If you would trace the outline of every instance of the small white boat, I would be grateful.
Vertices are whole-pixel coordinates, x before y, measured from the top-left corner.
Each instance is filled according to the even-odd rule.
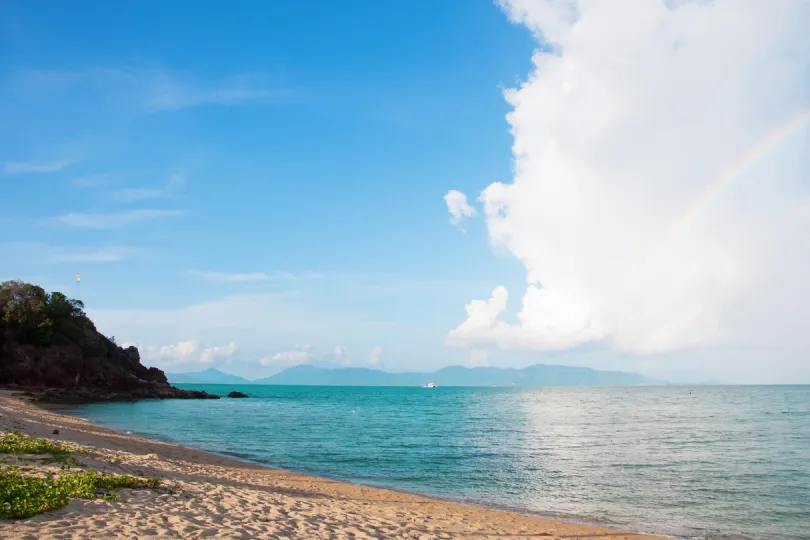
[[[437,387],[436,383],[432,382],[430,382],[423,388],[435,388]]]

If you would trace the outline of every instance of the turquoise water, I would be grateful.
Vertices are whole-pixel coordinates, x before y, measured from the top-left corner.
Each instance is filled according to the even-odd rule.
[[[223,394],[236,389],[251,395],[249,399],[143,401],[136,403],[95,404],[70,407],[68,412],[114,428],[192,445],[273,466],[321,476],[564,518],[686,537],[737,534],[756,539],[793,540],[810,538],[810,386],[698,387],[690,397],[688,387],[507,389],[503,388],[392,388],[178,385]]]

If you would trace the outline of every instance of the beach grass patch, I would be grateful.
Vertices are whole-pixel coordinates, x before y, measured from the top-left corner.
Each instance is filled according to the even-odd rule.
[[[49,461],[78,465],[78,462],[73,454],[86,455],[90,455],[90,452],[81,448],[70,448],[60,443],[38,438],[30,437],[22,434],[17,431],[0,432],[0,454],[7,454],[19,456],[26,455],[42,455],[50,457]]]
[[[57,478],[21,475],[17,467],[11,467],[0,472],[0,519],[25,519],[44,512],[56,510],[65,507],[71,498],[117,500],[117,496],[111,490],[122,488],[138,489],[159,487],[160,481],[154,478],[140,478],[127,475],[113,475],[101,473],[92,470],[83,472],[66,472]]]
[[[127,459],[123,456],[118,454],[112,454],[114,455],[110,455],[106,458],[108,462],[112,464],[117,465],[124,463]]]
[[[58,443],[51,442],[45,439],[40,439],[29,437],[18,432],[0,432],[0,454],[10,454],[17,455],[26,454],[49,455],[56,457],[67,457],[74,452]]]

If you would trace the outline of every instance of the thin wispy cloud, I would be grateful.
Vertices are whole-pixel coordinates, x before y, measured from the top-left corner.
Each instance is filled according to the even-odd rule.
[[[0,242],[0,250],[14,258],[22,259],[40,264],[85,263],[106,263],[122,261],[137,251],[134,247],[126,246],[95,246],[77,245],[73,246],[53,244],[40,242]]]
[[[212,82],[196,82],[188,80],[183,80],[168,73],[150,73],[145,81],[146,85],[145,99],[144,104],[151,109],[158,110],[175,110],[206,105],[213,105],[232,106],[261,101],[284,95],[288,92],[272,89],[261,77],[246,75],[239,75]]]
[[[121,179],[119,175],[104,173],[97,173],[75,178],[71,181],[71,185],[76,188],[85,189],[105,187],[117,183]]]
[[[185,270],[185,274],[211,282],[226,283],[242,283],[253,286],[258,289],[275,282],[315,282],[331,283],[343,289],[352,289],[359,293],[384,294],[400,294],[409,293],[420,294],[437,289],[446,290],[450,288],[466,288],[472,286],[480,286],[489,284],[486,280],[446,279],[423,279],[399,273],[390,274],[378,273],[373,274],[311,271],[296,273],[287,271],[269,272],[256,271],[242,272],[228,272],[197,269]]]
[[[205,79],[185,76],[165,70],[92,68],[87,70],[63,71],[31,70],[15,74],[8,83],[14,91],[30,100],[49,98],[70,91],[82,90],[83,94],[96,97],[95,104],[133,107],[145,112],[172,111],[203,106],[234,106],[255,103],[268,103],[291,96],[294,92],[278,85],[262,74],[237,74]]]
[[[73,163],[71,160],[57,160],[55,161],[33,162],[7,162],[3,164],[2,172],[8,175],[31,174],[38,174],[58,172]]]
[[[274,352],[260,357],[257,363],[262,366],[275,368],[279,370],[292,366],[303,364],[307,364],[325,367],[374,367],[379,368],[381,364],[382,347],[377,346],[372,349],[367,357],[361,357],[351,358],[346,347],[341,345],[336,345],[329,352],[324,352],[319,348],[308,344],[278,350]]]
[[[166,218],[177,217],[186,213],[182,210],[166,209],[141,209],[115,213],[69,213],[56,217],[57,222],[70,227],[94,229],[103,229],[114,228]]]
[[[262,282],[271,281],[286,281],[318,278],[317,274],[311,273],[300,274],[296,275],[289,272],[278,272],[274,273],[256,272],[231,273],[225,272],[207,271],[192,269],[186,273],[206,280],[215,282],[236,283]]]
[[[113,192],[110,196],[116,200],[126,202],[134,202],[153,199],[164,199],[171,198],[173,194],[161,188],[126,188]]]
[[[166,188],[169,189],[177,189],[185,187],[187,183],[187,179],[185,175],[181,173],[174,173],[169,177]]]
[[[156,199],[167,199],[175,197],[178,193],[180,189],[186,185],[186,180],[184,175],[177,173],[170,176],[170,177],[164,186],[158,187],[125,188],[113,191],[110,195],[112,199],[124,202],[133,202]]]
[[[52,260],[55,262],[74,263],[72,262],[87,263],[117,262],[125,259],[125,252],[107,251],[91,251],[93,252],[61,253],[53,255]]]

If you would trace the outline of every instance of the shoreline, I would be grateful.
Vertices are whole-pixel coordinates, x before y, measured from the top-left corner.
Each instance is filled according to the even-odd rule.
[[[169,438],[105,426],[88,419],[61,413],[57,411],[49,411],[59,415],[78,419],[89,424],[118,433],[150,441],[154,441],[177,446],[270,470],[293,474],[366,488],[429,499],[438,502],[458,505],[467,508],[488,511],[501,512],[573,525],[605,528],[617,531],[619,535],[626,534],[640,536],[647,539],[690,540],[704,540],[704,537],[692,536],[662,535],[658,533],[624,530],[621,526],[606,521],[601,523],[596,520],[591,520],[574,515],[546,513],[523,508],[470,499],[460,499],[433,494],[429,494],[396,487],[334,477],[327,474],[311,473],[273,465],[258,459],[252,459],[246,455],[240,455],[234,452],[215,450],[178,442]],[[55,409],[66,405],[61,403],[38,403],[33,406],[47,410],[52,407]]]
[[[90,424],[119,433],[151,441],[180,446],[192,450],[259,467],[265,469],[303,476],[375,490],[428,499],[433,501],[456,505],[471,509],[514,514],[529,518],[535,518],[580,526],[605,528],[617,531],[616,535],[630,535],[634,538],[638,536],[648,539],[687,540],[706,540],[702,537],[692,536],[663,535],[658,533],[625,530],[615,524],[586,519],[573,515],[547,513],[483,501],[460,499],[399,488],[382,484],[375,484],[334,477],[327,474],[310,473],[272,465],[260,460],[238,455],[236,453],[203,448],[195,445],[180,443],[170,439],[153,436],[143,433],[119,430],[99,424],[84,418],[74,417]]]
[[[276,471],[299,475],[376,490],[417,497],[478,510],[508,513],[533,518],[573,525],[611,529],[619,534],[640,536],[647,539],[688,540],[705,540],[704,537],[668,535],[658,533],[624,530],[618,525],[606,521],[601,523],[595,520],[591,520],[574,515],[545,513],[524,508],[510,506],[473,499],[461,499],[426,493],[380,484],[376,484],[334,477],[327,474],[309,473],[272,465],[261,461],[239,456],[232,453],[207,449],[193,445],[180,443],[167,439],[154,439],[147,435],[134,432],[128,432],[133,436],[150,440],[156,440],[167,443],[181,446],[201,452],[218,456]],[[100,425],[86,419],[81,419],[87,422],[106,429],[117,430]]]
[[[0,521],[0,536],[7,538],[87,537],[105,536],[199,538],[203,537],[252,538],[283,536],[295,538],[558,538],[645,540],[672,538],[624,531],[611,527],[524,513],[527,511],[422,495],[398,489],[329,479],[271,467],[248,459],[240,459],[207,450],[123,433],[25,401],[13,392],[0,391],[0,430],[19,429],[22,433],[56,441],[75,443],[105,455],[122,456],[123,461],[109,471],[158,477],[167,485],[166,489],[136,491],[124,490],[120,502],[72,500],[66,508],[20,521]]]

